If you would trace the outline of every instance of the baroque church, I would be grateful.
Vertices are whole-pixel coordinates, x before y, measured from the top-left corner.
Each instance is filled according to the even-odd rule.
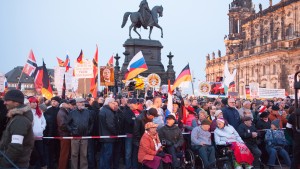
[[[226,48],[226,55],[222,57],[220,51],[216,57],[214,54],[206,56],[206,81],[213,82],[223,76],[224,65],[227,60],[231,73],[235,68],[237,71],[235,82],[236,90],[242,98],[245,94],[244,88],[250,83],[255,82],[259,83],[261,88],[265,88],[286,89],[287,94],[294,94],[294,90],[288,79],[294,75],[299,70],[300,62],[300,0],[282,0],[278,3],[274,4],[269,0],[269,6],[264,10],[259,3],[259,11],[255,12],[255,6],[251,0],[233,0],[229,6],[229,34],[224,36],[224,41]]]

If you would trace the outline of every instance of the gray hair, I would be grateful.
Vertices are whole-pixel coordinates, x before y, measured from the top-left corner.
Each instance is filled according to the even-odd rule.
[[[251,104],[251,102],[247,100],[243,103],[243,107],[244,106],[247,104]]]
[[[108,105],[110,103],[115,102],[115,99],[110,97],[107,97],[105,100],[105,101],[103,105]]]
[[[153,102],[151,100],[147,100],[145,104],[147,109],[148,108],[149,108],[153,106]]]

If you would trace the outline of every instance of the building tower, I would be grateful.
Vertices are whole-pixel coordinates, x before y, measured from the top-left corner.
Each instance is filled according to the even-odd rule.
[[[253,5],[252,0],[233,0],[229,6],[229,14],[228,12],[229,20],[229,33],[227,37],[226,39],[225,37],[226,54],[231,54],[236,53],[242,50],[243,47],[242,40],[245,39],[244,34],[242,30],[242,21],[247,18],[253,14],[255,14],[255,10]]]

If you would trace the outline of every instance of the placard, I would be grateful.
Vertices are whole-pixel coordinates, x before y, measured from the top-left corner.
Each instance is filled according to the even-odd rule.
[[[4,74],[0,73],[0,92],[4,92],[5,90],[5,79],[6,79]]]
[[[76,91],[78,87],[78,80],[77,78],[73,76],[73,68],[69,68],[68,72],[64,71],[67,69],[64,67],[55,67],[54,70],[54,83],[56,88],[59,95],[61,95],[62,92],[63,80],[65,74],[66,90],[67,91],[69,90]]]
[[[115,83],[113,82],[115,81],[114,78],[114,68],[111,66],[100,66],[100,85],[103,86],[114,86]]]
[[[92,61],[87,60],[83,60],[83,63],[82,64],[77,62],[75,62],[75,77],[79,79],[82,78],[93,78],[93,65]]]
[[[260,94],[259,93],[259,84],[257,83],[251,83],[249,84],[250,92],[250,97],[253,98],[251,99],[258,98]]]
[[[283,98],[287,97],[285,95],[285,89],[275,89],[263,88],[259,88],[259,96],[260,98],[264,98],[267,99],[276,97],[277,98]]]
[[[149,77],[147,77],[148,81],[149,87],[156,87],[160,86],[161,80],[160,76],[157,74],[153,73],[147,76]]]

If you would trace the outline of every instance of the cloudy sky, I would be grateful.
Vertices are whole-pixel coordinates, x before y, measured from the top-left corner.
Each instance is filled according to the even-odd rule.
[[[92,59],[97,43],[99,47],[99,60],[100,66],[106,64],[110,56],[117,53],[122,56],[120,62],[123,63],[124,59],[124,49],[122,45],[128,37],[128,22],[125,28],[121,29],[121,25],[124,13],[128,11],[134,12],[138,10],[140,0],[90,0],[86,1],[80,0],[54,0],[50,1],[30,0],[23,1],[19,0],[11,0],[7,1],[0,1],[0,51],[1,53],[0,72],[6,73],[16,66],[23,66],[31,49],[33,50],[37,60],[38,65],[42,64],[43,57],[49,69],[57,65],[56,57],[65,58],[67,52],[72,60],[71,66],[74,65],[74,61],[82,48],[85,58]],[[156,5],[162,5],[164,8],[164,16],[160,18],[159,23],[164,29],[164,38],[160,39],[160,31],[155,28],[151,39],[160,40],[164,47],[162,50],[162,62],[167,64],[167,53],[172,52],[175,56],[173,62],[175,68],[176,76],[189,61],[192,72],[197,80],[205,80],[205,56],[209,53],[216,52],[219,48],[224,55],[225,51],[223,40],[224,35],[228,33],[228,5],[232,0],[182,0],[178,1],[170,0],[148,0],[150,8]],[[270,2],[266,0],[253,0],[258,8],[258,3],[262,3],[264,9]],[[144,39],[148,34],[148,30],[138,29]],[[280,0],[273,0],[275,4]],[[133,37],[138,37],[133,33]]]

